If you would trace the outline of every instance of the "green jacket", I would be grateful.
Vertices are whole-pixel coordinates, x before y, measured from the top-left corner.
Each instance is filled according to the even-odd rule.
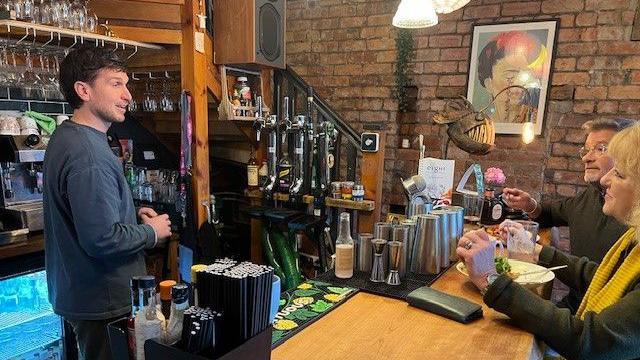
[[[625,294],[618,302],[599,313],[588,312],[583,320],[572,314],[569,309],[559,308],[551,302],[543,299],[515,282],[503,274],[489,286],[483,301],[492,308],[509,316],[515,324],[546,342],[549,346],[568,359],[640,359],[640,278],[636,280],[627,290]],[[569,255],[551,247],[544,247],[540,255],[539,265],[548,266],[568,265],[568,268],[556,271],[556,277],[582,296],[584,295],[596,271],[598,264],[587,259]]]

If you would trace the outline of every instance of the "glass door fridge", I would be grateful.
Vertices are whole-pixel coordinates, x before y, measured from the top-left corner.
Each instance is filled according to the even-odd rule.
[[[36,359],[40,360],[51,359],[59,360],[64,359],[63,343],[64,343],[62,319],[54,313],[48,299],[46,275],[43,269],[32,271],[0,278],[0,360],[10,359],[21,360],[29,360]]]

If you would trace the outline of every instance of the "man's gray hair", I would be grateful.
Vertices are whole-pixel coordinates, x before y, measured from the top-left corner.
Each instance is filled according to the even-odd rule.
[[[586,122],[582,125],[582,129],[588,134],[595,131],[606,130],[610,130],[618,132],[635,124],[638,123],[636,120],[623,118],[600,118],[592,120]]]

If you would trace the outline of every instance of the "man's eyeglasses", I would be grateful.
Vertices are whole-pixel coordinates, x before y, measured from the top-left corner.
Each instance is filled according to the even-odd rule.
[[[579,151],[579,154],[581,158],[593,151],[595,157],[600,157],[605,154],[606,154],[607,149],[607,145],[602,143],[595,145],[595,147],[591,148],[585,147],[581,147]]]

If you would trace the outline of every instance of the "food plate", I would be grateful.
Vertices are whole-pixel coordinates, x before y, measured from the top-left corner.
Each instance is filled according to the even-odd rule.
[[[542,272],[529,275],[519,275],[514,281],[522,285],[539,284],[546,283],[553,280],[556,277],[552,270],[546,272]],[[511,272],[520,274],[539,270],[543,270],[546,268],[535,264],[524,262],[512,259],[508,259],[508,261],[511,266]],[[468,277],[468,273],[464,263],[460,262],[456,264],[456,269],[461,273]]]

